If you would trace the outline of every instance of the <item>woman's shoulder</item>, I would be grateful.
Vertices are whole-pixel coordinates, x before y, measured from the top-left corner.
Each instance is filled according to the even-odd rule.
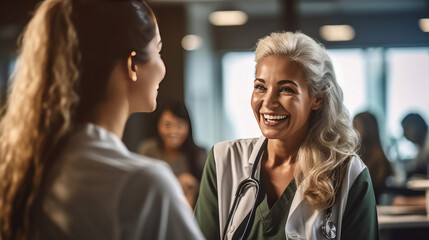
[[[215,159],[223,159],[225,160],[230,159],[235,157],[240,158],[249,158],[252,153],[254,149],[258,142],[261,138],[249,138],[247,139],[239,139],[220,142],[216,143],[213,147],[211,151]]]
[[[260,137],[262,138],[252,138],[240,139],[225,141],[219,142],[214,145],[213,149],[215,150],[219,149],[221,151],[245,151],[252,150],[258,141],[259,140],[264,137]]]
[[[130,152],[121,140],[102,130],[98,130],[93,133],[91,132],[83,134],[79,133],[70,140],[58,157],[62,164],[61,165],[81,172],[81,174],[86,174],[90,175],[95,172],[100,172],[97,176],[101,176],[103,172],[108,172],[117,177],[125,178],[137,171],[150,171],[146,169],[168,169],[168,165],[162,161]]]
[[[155,138],[151,138],[149,139],[143,140],[140,145],[143,146],[154,146],[158,145],[157,139]]]
[[[170,167],[166,162],[161,160],[143,156],[135,153],[131,153],[127,158],[121,159],[121,166],[118,167],[123,171],[122,173],[128,181],[124,182],[123,188],[131,189],[131,193],[135,185],[136,189],[140,189],[144,188],[146,191],[155,193],[163,195],[165,191],[171,191],[172,183],[176,183],[177,181]],[[178,186],[174,186],[174,188],[178,188]],[[132,194],[136,194],[135,192]]]
[[[130,153],[130,157],[127,160],[125,164],[127,164],[131,174],[136,176],[142,179],[149,178],[147,179],[152,179],[151,182],[155,179],[165,179],[168,174],[174,177],[174,175],[171,170],[168,164],[164,161],[157,159],[139,155],[139,154]]]
[[[237,170],[241,169],[246,166],[250,166],[252,163],[252,159],[256,158],[257,154],[265,141],[265,136],[260,138],[238,139],[239,140],[226,141],[215,144],[210,152],[208,159],[212,158],[216,162],[216,166],[222,169],[228,168],[232,168]]]
[[[138,153],[145,155],[147,155],[152,156],[148,154],[155,151],[160,151],[159,145],[158,142],[156,138],[150,138],[152,139],[148,139],[141,142],[138,147]]]
[[[347,167],[345,168],[346,172],[343,179],[343,186],[348,186],[348,188],[342,190],[347,192],[356,180],[367,167],[358,155],[352,155],[348,157]]]
[[[170,168],[168,164],[164,161],[159,159],[154,158],[145,156],[131,152],[130,153],[123,163],[135,171],[139,171],[143,172],[147,171],[151,171],[154,169],[160,169],[162,173],[162,171],[166,170],[170,170]]]
[[[356,175],[356,177],[367,167],[360,157],[357,155],[353,155],[349,156],[348,166],[348,170],[349,174]]]

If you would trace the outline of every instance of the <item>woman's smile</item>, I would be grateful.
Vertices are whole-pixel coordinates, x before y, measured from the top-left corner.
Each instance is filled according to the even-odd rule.
[[[257,67],[251,103],[254,114],[257,120],[262,133],[265,137],[275,139],[293,139],[301,141],[307,133],[308,125],[312,110],[317,110],[316,97],[311,94],[304,72],[299,64],[281,56],[268,56],[260,61]]]
[[[261,116],[263,119],[264,124],[268,126],[269,127],[273,127],[279,125],[283,123],[287,123],[289,119],[289,117],[288,115],[284,115],[266,114],[261,114]]]

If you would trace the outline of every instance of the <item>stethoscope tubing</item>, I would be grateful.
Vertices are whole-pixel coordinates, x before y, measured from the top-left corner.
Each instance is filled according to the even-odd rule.
[[[260,160],[265,149],[267,143],[267,139],[265,139],[259,150],[254,162],[250,176],[242,181],[238,186],[236,192],[234,199],[233,204],[228,215],[227,221],[224,228],[223,233],[222,240],[225,240],[227,235],[228,229],[232,219],[238,207],[239,200],[240,200],[243,194],[243,190],[248,186],[252,187],[252,184],[256,188],[255,201],[254,205],[250,213],[250,218],[252,218],[256,209],[257,205],[257,196],[259,192],[260,186],[260,182],[255,176]],[[250,222],[249,220],[246,225],[244,233],[242,239],[246,237]]]

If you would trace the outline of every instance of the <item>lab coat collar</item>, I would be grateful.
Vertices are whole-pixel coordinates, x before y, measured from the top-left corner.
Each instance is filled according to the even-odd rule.
[[[245,171],[249,174],[247,175],[250,176],[252,172],[253,166],[260,151],[265,151],[266,147],[267,138],[263,136],[256,141],[251,154],[248,161],[248,165],[245,165],[244,167]],[[255,178],[259,180],[260,180],[260,170],[261,166],[260,161],[257,167],[255,174]]]
[[[257,141],[254,146],[251,154],[248,161],[250,165],[250,168],[253,165],[260,150],[263,151],[266,149],[261,149],[261,147],[266,147],[265,141],[266,143],[267,139],[267,138],[263,136],[261,136]]]

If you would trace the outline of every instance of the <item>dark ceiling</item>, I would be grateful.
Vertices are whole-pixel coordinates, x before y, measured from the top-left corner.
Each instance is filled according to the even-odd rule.
[[[284,2],[293,2],[298,16],[310,18],[309,23],[315,17],[326,19],[332,19],[337,17],[358,16],[364,14],[373,16],[374,19],[380,19],[384,16],[411,14],[429,18],[429,0],[149,0],[148,2],[153,5],[175,5],[179,4],[184,5],[196,2],[203,3],[214,10],[232,8],[242,10],[249,14],[250,19],[253,17],[262,18],[266,16],[280,15],[284,13]],[[30,17],[32,11],[40,0],[0,0],[0,51],[4,53],[11,51],[15,51],[16,40],[23,27]],[[385,23],[389,26],[389,20]]]

